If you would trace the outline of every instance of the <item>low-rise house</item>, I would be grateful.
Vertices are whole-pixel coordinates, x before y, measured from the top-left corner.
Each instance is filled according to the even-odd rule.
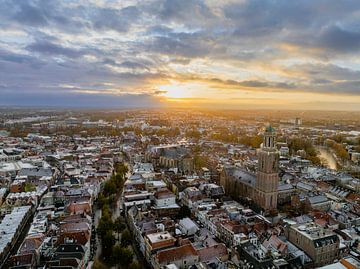
[[[327,196],[322,194],[316,194],[314,195],[310,195],[306,198],[306,202],[309,208],[310,208],[314,210],[325,211],[329,211],[331,206],[331,203]]]
[[[162,190],[157,191],[154,196],[155,202],[156,207],[164,207],[171,206],[176,204],[176,197],[170,190],[166,189],[162,189]]]
[[[217,236],[224,242],[229,246],[234,246],[238,244],[241,232],[242,233],[247,232],[248,228],[246,225],[242,225],[237,221],[219,221],[217,224]]]
[[[288,251],[288,245],[275,235],[273,235],[268,239],[267,239],[263,242],[263,246],[267,249],[273,251],[278,252],[278,253],[283,255],[287,253]]]
[[[203,199],[203,195],[201,191],[198,188],[194,187],[187,187],[183,192],[182,198],[181,200],[182,204],[190,208],[190,209],[193,208],[194,204]]]
[[[28,235],[24,240],[19,249],[16,255],[14,255],[10,258],[10,262],[13,266],[13,268],[19,267],[20,266],[23,268],[33,268],[38,265],[39,265],[40,261],[40,250],[44,242],[45,237],[44,234],[31,234],[33,235]]]
[[[26,253],[28,254],[24,254],[14,255],[10,257],[9,265],[8,263],[10,269],[20,269],[18,268],[25,269],[29,269],[36,268],[37,264],[36,257],[31,253]]]
[[[155,206],[154,208],[158,216],[175,216],[178,212],[180,208],[180,207],[176,202],[176,197],[170,190],[166,189],[163,189],[158,191],[154,194]]]
[[[78,202],[73,202],[68,205],[67,209],[68,211],[71,215],[84,214],[90,215],[92,212],[92,210],[91,205],[89,201],[82,201]]]
[[[149,234],[145,235],[145,257],[149,262],[151,259],[152,255],[153,255],[158,251],[166,248],[173,247],[175,244],[176,240],[169,232],[165,231],[161,232]]]
[[[341,259],[337,262],[330,265],[319,267],[319,269],[355,269],[360,268],[360,260],[355,258],[355,257],[350,256]]]
[[[340,229],[344,229],[352,227],[360,227],[360,216],[349,211],[341,210],[331,210],[329,213],[335,221],[339,223],[339,227]]]
[[[199,256],[200,262],[209,263],[211,263],[215,261],[215,260],[219,260],[223,262],[228,260],[229,257],[228,250],[225,244],[219,243],[221,244],[216,244],[211,246],[202,248],[197,250]]]
[[[245,268],[251,268],[251,266],[254,268],[271,268],[273,259],[264,251],[264,249],[259,246],[254,244],[249,241],[245,241],[238,246],[239,256],[242,257],[242,263]]]
[[[179,227],[182,232],[186,235],[191,236],[189,235],[193,235],[198,232],[199,229],[196,223],[189,218],[184,218],[179,221]]]
[[[202,185],[202,187],[204,191],[207,196],[213,199],[218,199],[224,196],[225,194],[225,192],[223,186],[220,186],[216,184],[210,183],[212,184],[206,184]]]
[[[186,244],[179,247],[172,248],[159,251],[154,257],[153,266],[155,269],[159,269],[169,264],[175,264],[179,269],[183,269],[188,268],[193,265],[199,262],[199,254],[191,244]]]
[[[65,244],[58,246],[51,260],[52,261],[47,262],[46,267],[49,268],[66,268],[77,269],[84,268],[86,263],[84,259],[85,253],[84,247],[82,245],[76,244]]]

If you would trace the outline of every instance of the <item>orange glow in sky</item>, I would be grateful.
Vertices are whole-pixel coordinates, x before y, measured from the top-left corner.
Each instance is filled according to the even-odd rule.
[[[300,109],[360,110],[360,34],[359,25],[360,1],[340,1],[336,0],[318,1],[224,0],[118,1],[67,1],[53,0],[42,6],[42,1],[0,1],[1,36],[0,41],[0,105],[99,106],[103,107],[140,106],[162,106],[164,102],[197,105],[239,108],[246,106],[253,108]]]

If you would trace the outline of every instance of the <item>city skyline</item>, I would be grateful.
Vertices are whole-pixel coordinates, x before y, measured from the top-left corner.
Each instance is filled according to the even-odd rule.
[[[164,107],[181,106],[250,109],[248,108],[323,110],[359,110],[360,94],[360,24],[360,3],[356,1],[200,1],[193,0],[153,1],[4,1],[0,5],[0,105],[75,107]]]

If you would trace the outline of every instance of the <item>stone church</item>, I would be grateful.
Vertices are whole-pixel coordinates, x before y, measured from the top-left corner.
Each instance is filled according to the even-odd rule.
[[[261,148],[257,151],[258,159],[258,166],[256,175],[241,168],[233,166],[225,166],[220,176],[220,182],[227,194],[235,198],[247,197],[252,199],[256,204],[266,212],[268,212],[277,208],[278,198],[279,174],[279,153],[276,147],[275,142],[276,134],[274,128],[269,126],[265,129],[263,142]]]

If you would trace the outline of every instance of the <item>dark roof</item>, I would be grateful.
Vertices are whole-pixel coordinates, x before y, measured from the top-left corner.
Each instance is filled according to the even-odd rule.
[[[250,185],[254,186],[256,182],[256,175],[252,173],[242,169],[238,167],[233,166],[229,166],[224,168],[225,172],[228,176],[232,177],[249,185]]]
[[[188,154],[188,152],[186,148],[182,147],[174,147],[170,148],[165,148],[163,149],[161,154],[159,155],[164,156],[173,159],[178,159],[182,157],[183,157]]]
[[[197,252],[192,245],[193,244],[188,244],[179,247],[171,248],[160,251],[156,254],[156,258],[157,258],[160,264],[169,263],[180,260],[184,259],[190,256],[198,256]]]
[[[62,244],[61,246],[60,244],[56,250],[56,253],[85,253],[84,247],[82,245],[78,244]]]
[[[324,195],[315,195],[317,196],[312,196],[308,198],[310,203],[313,204],[323,203],[328,201],[328,198]]]
[[[36,177],[51,176],[53,175],[52,170],[49,168],[22,168],[19,172],[18,176],[27,176]]]
[[[278,191],[280,191],[293,190],[294,188],[292,184],[279,184],[278,189]]]

